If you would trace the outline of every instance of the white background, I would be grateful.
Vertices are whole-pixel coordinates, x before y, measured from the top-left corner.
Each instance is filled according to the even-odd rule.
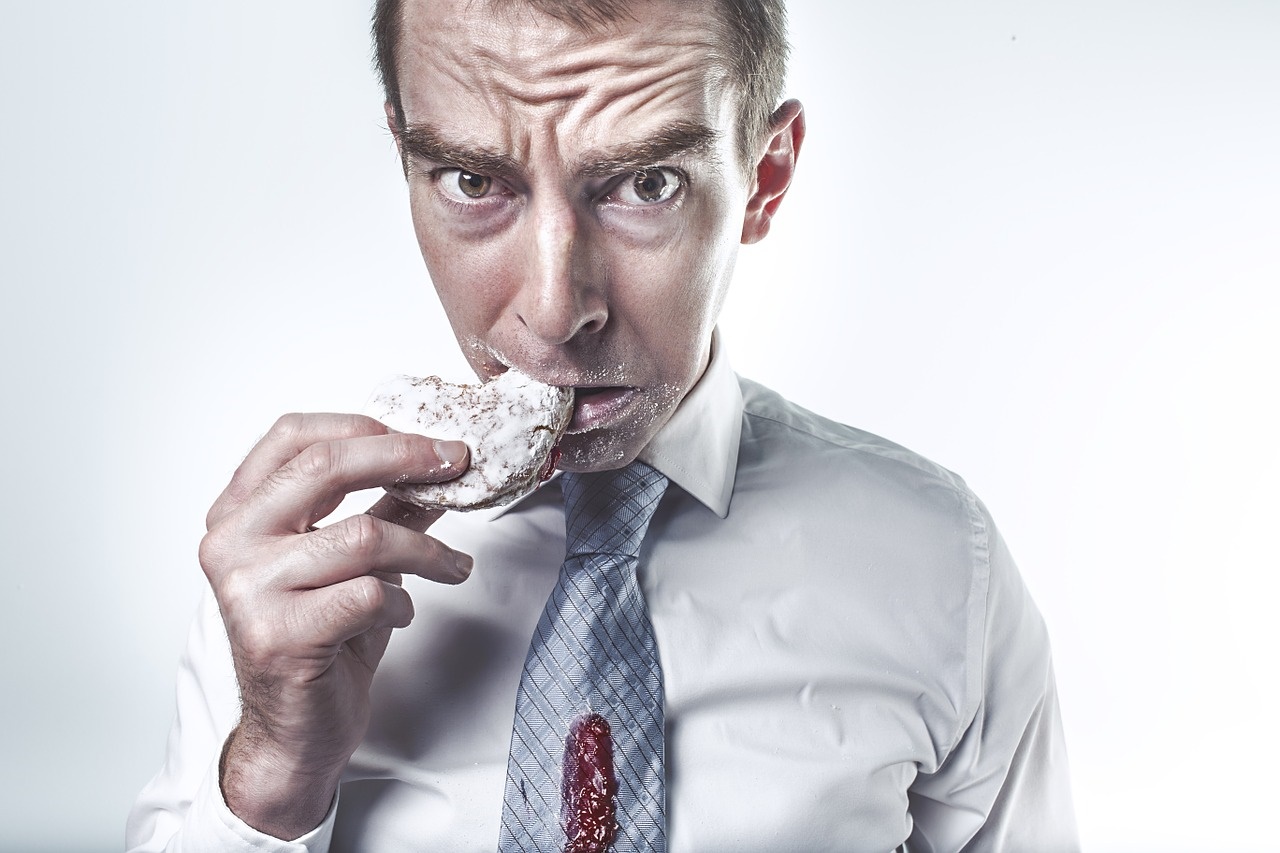
[[[1276,690],[1280,356],[1280,4],[1260,0],[880,3],[794,0],[792,92],[807,103],[810,132],[797,182],[771,238],[745,251],[723,327],[736,367],[824,413],[893,438],[962,473],[994,511],[1052,630],[1083,838],[1091,851],[1275,850]],[[368,56],[365,2],[87,2],[6,4],[0,34],[0,339],[3,373],[0,641],[0,850],[117,850],[131,797],[161,762],[177,652],[204,581],[194,558],[205,510],[251,443],[285,410],[354,410],[375,381],[397,370],[465,376],[418,258]]]

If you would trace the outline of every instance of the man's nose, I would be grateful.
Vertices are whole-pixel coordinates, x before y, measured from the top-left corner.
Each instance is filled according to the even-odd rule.
[[[582,215],[568,199],[550,199],[534,204],[530,221],[531,231],[526,242],[528,263],[523,275],[515,305],[520,320],[540,341],[550,344],[566,343],[578,335],[597,332],[605,326],[608,314],[602,270],[598,270],[588,226],[583,228]]]

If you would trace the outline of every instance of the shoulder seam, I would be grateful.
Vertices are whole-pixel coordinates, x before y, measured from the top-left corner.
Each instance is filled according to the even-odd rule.
[[[843,441],[832,436],[822,435],[771,415],[755,412],[744,406],[743,415],[771,423],[828,445],[852,451],[865,453],[909,467],[920,473],[934,476],[943,481],[967,501],[973,497],[973,493],[961,477],[943,466],[906,448],[887,441],[882,446],[872,442],[852,440]],[[849,429],[857,428],[841,424]]]

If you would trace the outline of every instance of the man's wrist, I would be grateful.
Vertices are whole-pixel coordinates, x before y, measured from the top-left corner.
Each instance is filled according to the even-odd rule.
[[[315,829],[324,821],[332,805],[344,767],[304,768],[290,756],[282,756],[260,739],[248,737],[239,725],[226,739],[219,762],[218,777],[222,800],[234,815],[254,830],[284,841],[294,840]]]

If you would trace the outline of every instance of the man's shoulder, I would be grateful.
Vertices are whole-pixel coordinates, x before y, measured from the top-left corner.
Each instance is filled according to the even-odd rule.
[[[966,503],[974,499],[967,485],[959,475],[908,448],[873,433],[827,418],[789,400],[777,392],[753,380],[739,377],[743,400],[743,462],[755,456],[797,467],[798,471],[831,479],[858,473],[875,475],[897,483],[910,482],[916,487],[926,484],[951,492]],[[818,463],[816,471],[809,464]]]

